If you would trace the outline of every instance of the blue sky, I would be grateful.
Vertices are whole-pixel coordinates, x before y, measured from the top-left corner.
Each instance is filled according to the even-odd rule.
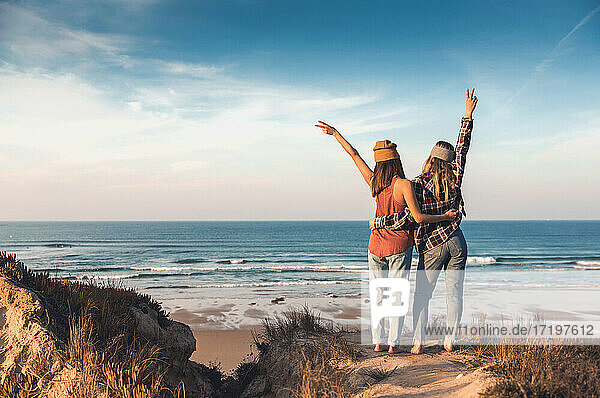
[[[398,144],[407,175],[417,175],[432,144],[439,139],[454,141],[463,109],[465,87],[475,87],[480,98],[464,187],[469,219],[600,219],[600,76],[600,5],[599,1],[505,2],[289,1],[230,0],[210,1],[122,0],[90,1],[65,0],[52,2],[34,1],[0,2],[0,130],[3,134],[1,183],[11,191],[0,199],[4,220],[368,219],[375,209],[369,191],[345,152],[312,125],[320,118],[338,127],[371,164],[373,142],[387,137]]]

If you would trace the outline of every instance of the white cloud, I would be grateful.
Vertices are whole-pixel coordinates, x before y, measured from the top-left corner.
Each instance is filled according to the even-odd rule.
[[[550,68],[556,58],[560,55],[560,51],[564,45],[572,35],[591,20],[600,10],[600,6],[598,6],[591,11],[581,20],[564,36],[560,39],[545,59],[544,59],[535,67],[533,72],[521,87],[508,99],[507,104],[509,104],[526,90],[536,78]]]
[[[532,163],[538,164],[555,165],[549,166],[555,169],[556,175],[576,173],[581,171],[581,165],[593,165],[600,166],[600,127],[596,127],[589,130],[581,132],[573,131],[570,137],[559,141],[546,150],[542,150],[532,156]],[[600,175],[596,174],[598,182],[600,182]]]
[[[220,74],[224,71],[224,68],[211,65],[194,64],[184,63],[168,63],[164,66],[167,73],[177,74],[206,79],[213,78]]]
[[[131,101],[126,104],[132,109],[132,110],[138,112],[142,110],[142,106],[140,102],[136,101]]]
[[[128,40],[122,36],[95,33],[83,30],[71,29],[56,22],[49,21],[26,9],[6,4],[0,4],[0,14],[2,14],[2,39],[0,43],[15,57],[25,64],[42,66],[41,63],[55,62],[66,63],[65,57],[71,57],[69,61],[85,62],[92,58],[96,61],[108,62],[126,66],[129,58],[125,53]]]
[[[10,132],[5,138],[5,142],[16,145],[26,142],[32,147],[42,147],[49,151],[61,154],[66,159],[106,159],[111,157],[110,149],[126,138],[165,127],[174,122],[174,119],[146,112],[137,112],[124,107],[118,102],[113,102],[108,95],[72,74],[52,74],[35,71],[17,72],[0,67],[0,90],[3,94],[0,98],[0,106],[3,116],[0,121],[0,130]]]

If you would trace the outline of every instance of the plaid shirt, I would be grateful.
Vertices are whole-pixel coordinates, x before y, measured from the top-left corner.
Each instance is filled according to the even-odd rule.
[[[461,187],[466,163],[466,155],[470,145],[473,119],[462,118],[456,149],[456,156],[453,162],[452,167],[457,179],[456,189],[449,193],[449,200],[438,200],[433,193],[433,181],[428,172],[415,177],[412,185],[421,208],[421,212],[425,214],[440,215],[451,209],[458,209],[460,213],[456,220],[429,224],[417,224],[410,213],[407,206],[402,212],[375,218],[374,223],[375,228],[400,229],[407,229],[416,228],[415,239],[415,245],[418,252],[422,254],[442,244],[458,229],[463,215],[466,215],[460,187]]]

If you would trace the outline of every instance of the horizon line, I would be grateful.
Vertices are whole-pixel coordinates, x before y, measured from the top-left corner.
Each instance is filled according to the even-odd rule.
[[[368,222],[369,219],[67,219],[45,220],[30,220],[15,219],[11,220],[0,220],[1,223],[32,222],[30,223],[41,222],[129,222]],[[463,219],[462,222],[479,221],[600,221],[600,218],[578,218],[556,219],[538,218],[528,219],[522,218],[508,219],[479,218],[475,219]]]

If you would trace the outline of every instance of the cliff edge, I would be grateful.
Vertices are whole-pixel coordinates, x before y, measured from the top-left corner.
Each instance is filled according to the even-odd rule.
[[[2,252],[0,256],[0,396],[15,397],[106,397],[219,396],[221,375],[217,370],[188,360],[197,345],[188,325],[171,320],[158,304],[149,297],[124,288],[50,278],[48,274],[33,273],[13,256]]]

